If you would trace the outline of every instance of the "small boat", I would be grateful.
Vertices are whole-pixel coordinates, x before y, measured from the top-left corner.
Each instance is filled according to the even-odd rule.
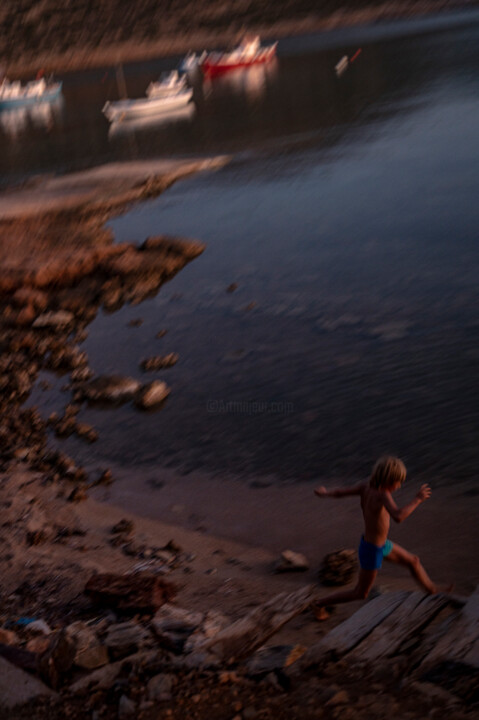
[[[52,102],[60,95],[62,87],[62,83],[42,78],[22,85],[20,81],[15,81],[11,82],[5,77],[0,84],[0,110],[5,110],[42,103]]]
[[[134,117],[130,117],[111,122],[108,133],[108,138],[113,138],[139,132],[147,132],[153,130],[157,130],[165,127],[190,121],[196,115],[196,107],[194,103],[189,103],[177,109],[172,109],[154,114]]]
[[[160,115],[171,110],[175,110],[188,104],[192,98],[193,90],[188,88],[169,95],[148,97],[136,99],[128,99],[110,102],[106,102],[102,111],[110,122],[117,122],[124,119],[128,120],[145,116]]]
[[[181,62],[179,66],[180,71],[186,74],[193,74],[199,71],[201,65],[205,59],[207,55],[206,50],[200,55],[198,55],[194,52],[190,51]]]
[[[186,88],[187,82],[186,75],[180,75],[177,69],[167,73],[163,73],[158,81],[150,83],[146,91],[146,93],[149,98],[164,97],[173,95]]]
[[[253,65],[266,63],[271,61],[275,57],[276,53],[277,43],[267,46],[261,46],[260,39],[258,36],[250,40],[244,41],[236,48],[232,52],[226,53],[211,52],[207,54],[200,64],[201,69],[206,76],[212,77],[233,70],[240,68],[246,68]]]

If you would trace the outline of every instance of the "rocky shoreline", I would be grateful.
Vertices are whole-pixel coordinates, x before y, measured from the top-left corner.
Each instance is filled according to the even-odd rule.
[[[225,0],[216,0],[200,8],[190,0],[175,0],[166,7],[151,0],[143,0],[125,14],[124,7],[116,0],[94,7],[81,0],[62,8],[50,1],[31,0],[19,7],[15,0],[3,2],[0,14],[0,55],[10,77],[37,72],[40,67],[46,72],[61,72],[107,66],[121,62],[131,62],[234,44],[244,32],[258,33],[265,38],[276,38],[331,30],[337,28],[421,16],[473,7],[478,0],[367,0],[359,2],[323,0],[319,3],[283,0],[272,3],[229,2]]]
[[[93,378],[87,357],[80,347],[90,323],[101,308],[112,313],[126,303],[136,304],[156,294],[164,283],[204,250],[199,242],[162,236],[145,239],[140,245],[116,244],[103,223],[115,212],[168,186],[167,175],[147,175],[119,185],[90,188],[91,196],[67,195],[63,209],[54,203],[38,214],[43,185],[21,197],[9,193],[10,216],[0,222],[2,273],[0,288],[1,402],[0,503],[3,509],[0,530],[0,718],[112,718],[181,718],[254,720],[307,718],[424,718],[444,711],[457,720],[471,718],[478,708],[472,677],[461,678],[450,690],[437,689],[444,677],[404,689],[404,666],[398,660],[379,666],[350,665],[329,655],[307,666],[296,665],[309,646],[357,608],[343,608],[320,628],[307,610],[315,591],[315,571],[293,552],[284,554],[282,572],[277,574],[272,552],[138,517],[88,497],[90,490],[116,482],[109,469],[92,478],[75,460],[49,446],[49,436],[74,433],[87,442],[95,442],[95,429],[76,421],[81,403],[136,401],[145,407],[145,391],[154,390],[153,406],[164,401],[164,384],[139,383],[122,377]],[[45,418],[25,403],[43,368],[65,377],[65,412]],[[346,555],[347,578],[334,564],[333,583],[342,584],[350,580],[351,554]],[[154,368],[174,362],[174,357],[149,358]],[[29,213],[23,199],[30,197]]]

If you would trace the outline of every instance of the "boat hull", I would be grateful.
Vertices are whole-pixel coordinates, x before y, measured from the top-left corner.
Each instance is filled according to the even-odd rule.
[[[103,112],[110,122],[117,122],[124,119],[126,120],[163,114],[185,106],[189,103],[192,97],[193,91],[190,89],[172,96],[162,97],[145,98],[134,100],[122,100],[114,102],[107,102],[103,108]]]
[[[17,97],[5,98],[0,98],[0,111],[24,107],[28,107],[39,104],[52,102],[58,98],[61,92],[62,87],[62,83],[56,83],[41,93],[29,95],[21,95]]]
[[[227,55],[222,56],[208,55],[203,61],[200,66],[204,75],[208,77],[213,77],[218,75],[222,75],[231,71],[248,68],[253,66],[267,63],[272,61],[276,55],[276,44],[263,50],[255,56],[249,58],[235,59],[229,60]]]

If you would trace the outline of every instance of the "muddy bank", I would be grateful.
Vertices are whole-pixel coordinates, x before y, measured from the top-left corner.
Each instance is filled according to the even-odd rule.
[[[56,72],[82,69],[181,53],[232,44],[246,31],[259,33],[265,38],[277,38],[333,29],[338,27],[411,17],[477,6],[476,0],[418,0],[414,2],[374,0],[362,2],[322,0],[319,4],[307,0],[258,3],[217,0],[200,7],[191,0],[176,0],[167,4],[145,0],[126,10],[123,4],[115,0],[94,7],[81,0],[62,8],[52,1],[31,0],[20,7],[14,0],[6,0],[0,13],[0,54],[10,75],[35,72],[40,68]]]

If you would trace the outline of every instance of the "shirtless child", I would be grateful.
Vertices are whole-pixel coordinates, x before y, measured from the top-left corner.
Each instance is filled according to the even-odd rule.
[[[358,580],[354,589],[333,594],[317,600],[314,604],[314,612],[317,619],[322,620],[328,617],[325,606],[366,598],[370,592],[383,559],[402,565],[407,567],[414,578],[425,591],[430,594],[438,592],[438,588],[428,576],[418,557],[410,553],[387,538],[391,519],[399,523],[406,519],[422,502],[430,497],[431,491],[427,484],[423,485],[414,499],[402,508],[398,507],[392,497],[392,493],[400,488],[406,477],[406,469],[402,461],[394,457],[383,457],[378,460],[373,469],[370,480],[350,487],[328,490],[324,487],[319,487],[314,491],[317,496],[323,498],[331,497],[338,498],[355,495],[359,495],[364,519],[364,533],[361,539],[358,553],[360,567]]]

